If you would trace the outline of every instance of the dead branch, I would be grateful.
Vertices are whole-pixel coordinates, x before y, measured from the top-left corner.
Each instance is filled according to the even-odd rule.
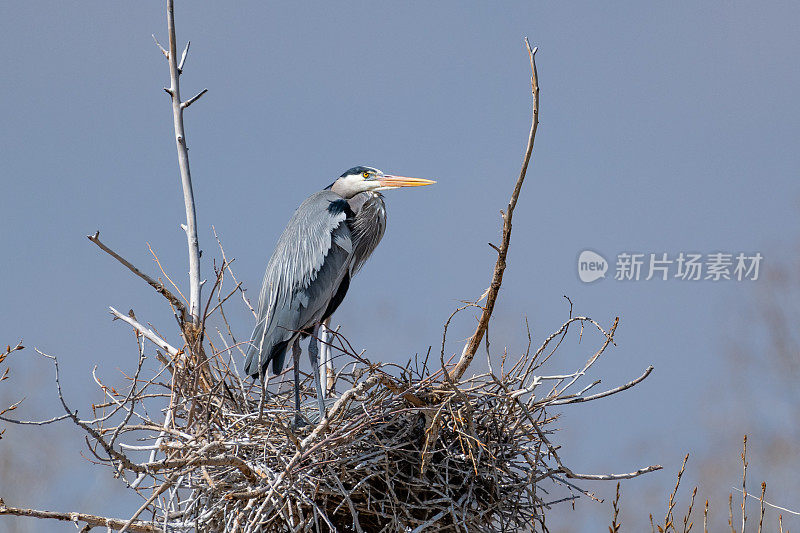
[[[183,227],[186,233],[189,251],[189,266],[190,288],[189,313],[193,324],[199,325],[201,319],[200,312],[200,297],[201,289],[200,266],[200,254],[197,230],[196,213],[183,117],[184,109],[204,94],[205,90],[185,103],[181,101],[180,90],[180,77],[188,52],[188,43],[181,59],[179,69],[176,47],[175,22],[174,15],[174,0],[167,0],[167,16],[169,43],[167,52],[159,45],[168,60],[170,75],[170,86],[166,91],[171,97],[173,113],[173,120],[178,158],[186,212],[186,223]]]
[[[157,335],[149,328],[145,327],[133,318],[123,314],[114,308],[109,306],[111,312],[114,317],[123,321],[130,325],[139,333],[156,345],[174,357],[178,355],[181,351],[175,348]]]
[[[185,306],[182,301],[169,291],[162,283],[155,280],[140,270],[113,250],[100,241],[99,236],[100,232],[96,231],[94,235],[87,235],[88,239],[114,258],[136,275],[145,281],[159,293],[163,295],[172,305],[178,311],[180,319],[184,322],[187,318],[187,312]]]
[[[126,521],[121,519],[105,517],[83,513],[73,512],[63,512],[47,511],[32,509],[9,507],[0,498],[0,515],[7,515],[45,519],[50,519],[76,523],[83,522],[92,527],[105,527],[112,530],[121,530],[125,525]],[[140,521],[135,521],[128,526],[128,531],[136,533],[155,533],[161,530],[159,528],[149,523]]]
[[[532,121],[526,150],[521,170],[505,213],[501,212],[503,221],[503,229],[502,240],[492,278],[490,286],[486,294],[486,303],[481,314],[476,330],[467,343],[457,364],[450,371],[450,377],[456,380],[461,378],[473,359],[476,352],[487,329],[502,282],[511,235],[513,213],[525,178],[532,151],[538,124],[539,102],[539,91],[538,78],[535,61],[535,54],[539,48],[532,49],[526,37],[525,42],[529,54],[531,70],[531,87],[533,99]]]

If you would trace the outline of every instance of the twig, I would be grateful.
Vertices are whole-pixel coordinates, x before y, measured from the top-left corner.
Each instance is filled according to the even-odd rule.
[[[764,505],[782,511],[786,512],[793,515],[800,516],[800,511],[793,510],[773,504],[766,500],[763,501]],[[759,499],[757,496],[748,493],[747,496],[758,500]],[[743,493],[743,491],[736,487],[731,487],[738,492]]]
[[[742,526],[741,533],[745,533],[745,527],[747,518],[746,513],[746,501],[747,497],[746,482],[746,478],[747,468],[748,464],[746,460],[746,455],[747,435],[744,435],[743,440],[743,450],[741,456],[743,466],[742,483],[742,491],[743,495],[741,505],[742,522]]]
[[[553,401],[548,403],[549,406],[560,405],[590,401],[598,399],[615,394],[628,389],[634,386],[647,378],[654,368],[653,366],[649,366],[643,374],[637,378],[621,386],[603,392],[588,396],[581,396],[574,398]]]
[[[109,307],[112,314],[117,318],[127,323],[146,338],[168,353],[172,356],[175,357],[182,352],[174,347],[154,333],[151,329],[144,326],[137,321],[130,317],[121,313],[113,307]]]
[[[88,239],[114,258],[136,275],[145,281],[159,293],[163,295],[179,312],[182,320],[185,320],[187,311],[182,301],[173,294],[162,284],[141,271],[136,267],[100,241],[99,236],[100,232],[96,231],[94,235],[87,235]]]
[[[152,495],[145,501],[129,519],[125,522],[120,530],[120,533],[130,530],[137,517],[163,492],[172,485],[172,480],[169,479],[161,484],[158,489],[154,491]]]
[[[616,488],[616,494],[614,499],[612,503],[613,514],[611,526],[609,528],[609,533],[617,533],[620,531],[621,525],[618,521],[619,510],[620,492],[620,482],[618,482]]]
[[[538,124],[539,102],[539,94],[538,77],[535,62],[535,55],[537,48],[532,49],[526,37],[525,42],[529,54],[531,70],[531,87],[533,98],[532,120],[528,142],[521,170],[506,211],[502,216],[503,220],[503,232],[501,244],[489,289],[486,298],[486,304],[482,312],[476,329],[466,345],[458,362],[450,372],[451,377],[455,382],[461,378],[473,359],[489,323],[502,282],[510,240],[512,225],[512,217],[526,174],[532,151]]]
[[[165,57],[165,58],[169,59],[169,53],[165,50],[156,37],[155,34],[151,35],[156,45]]]
[[[2,499],[0,499],[0,515],[8,515],[28,517],[43,519],[50,519],[69,522],[84,522],[93,527],[104,527],[114,530],[122,530],[126,522],[125,520],[75,512],[60,512],[10,507],[6,506]],[[128,531],[135,533],[154,533],[160,531],[158,528],[148,523],[139,521],[134,521],[128,527]]]
[[[689,457],[688,452],[684,458],[680,469],[678,473],[676,483],[669,497],[668,503],[668,507],[664,523],[664,531],[668,531],[670,527],[674,528],[672,512],[676,503],[675,498],[683,475],[685,471],[685,467]]]
[[[208,92],[208,91],[207,87],[200,92],[194,96],[187,100],[182,103],[181,106],[182,109],[186,109],[205,94]]]
[[[181,56],[181,57],[180,61],[178,65],[178,69],[179,73],[182,73],[186,59],[187,57],[191,42],[189,41],[188,40],[185,48]]]

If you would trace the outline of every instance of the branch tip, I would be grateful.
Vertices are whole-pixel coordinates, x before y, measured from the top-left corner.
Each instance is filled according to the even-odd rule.
[[[185,48],[182,54],[180,61],[178,65],[178,70],[179,74],[182,74],[183,68],[186,60],[190,45],[191,41],[187,41],[186,47]]]
[[[152,37],[156,45],[165,57],[165,58],[169,59],[169,54],[160,43],[156,37],[155,34],[151,34]]]
[[[188,100],[180,104],[181,109],[183,109],[187,108],[196,101],[200,98],[206,93],[208,92],[208,88],[204,88],[202,91]]]

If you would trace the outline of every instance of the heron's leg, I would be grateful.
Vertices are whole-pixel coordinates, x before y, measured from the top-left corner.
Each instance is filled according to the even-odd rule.
[[[268,371],[265,370],[261,378],[261,397],[259,403],[259,414],[258,419],[259,421],[263,420],[263,414],[265,403],[266,397],[268,393],[267,388],[269,382],[269,378]]]
[[[294,374],[294,383],[295,405],[296,412],[295,415],[295,427],[300,427],[305,425],[300,412],[300,390],[299,367],[301,351],[299,344],[299,338],[292,343],[292,351],[294,363],[293,362],[294,368],[293,370]]]
[[[320,326],[321,367],[320,369],[323,385],[322,390],[326,399],[331,391],[331,383],[333,375],[333,368],[331,356],[331,352],[329,344],[331,340],[329,327],[330,321],[330,316]]]
[[[316,390],[320,421],[324,419],[326,414],[320,376],[319,351],[319,346],[318,342],[320,326],[316,325],[313,330],[312,337],[309,343],[309,357],[312,369],[312,373],[314,377],[315,387]]]

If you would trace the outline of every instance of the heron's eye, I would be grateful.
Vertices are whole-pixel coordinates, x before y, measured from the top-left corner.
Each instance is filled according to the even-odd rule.
[[[363,172],[362,175],[365,179],[369,177],[369,173],[367,172]]]

